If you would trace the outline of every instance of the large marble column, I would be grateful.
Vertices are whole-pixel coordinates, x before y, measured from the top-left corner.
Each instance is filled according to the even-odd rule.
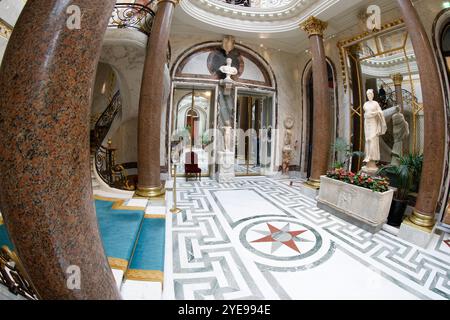
[[[320,20],[314,17],[311,17],[301,24],[301,29],[308,33],[310,43],[312,58],[313,85],[314,105],[313,104],[314,111],[313,127],[314,129],[313,140],[311,177],[309,177],[307,184],[315,188],[320,188],[320,177],[327,172],[329,164],[329,155],[331,147],[331,113],[329,93],[329,88],[326,57],[323,40],[323,32],[327,27],[327,23]]]
[[[100,54],[102,40],[115,0],[80,1],[40,0],[28,1],[14,29],[4,56],[0,71],[0,208],[11,239],[33,285],[42,299],[116,299],[120,297],[100,239],[91,188],[89,142],[89,116],[95,73]],[[67,22],[75,11],[66,11],[71,4],[80,7],[81,19],[80,29],[70,29]]]
[[[445,111],[443,94],[437,66],[434,53],[432,49],[425,30],[418,14],[410,0],[397,0],[401,12],[403,16],[410,36],[417,60],[421,82],[424,108],[424,163],[419,192],[415,209],[412,216],[405,222],[411,225],[431,229],[435,222],[435,215],[437,204],[440,194],[443,171],[445,147]]]
[[[170,30],[175,7],[181,0],[158,0],[156,16],[153,22],[152,31],[147,46],[147,54],[145,59],[143,77],[141,87],[138,121],[138,186],[137,195],[143,197],[157,197],[163,195],[165,191],[160,178],[160,150],[161,118],[164,99],[164,69],[167,62],[167,54]]]

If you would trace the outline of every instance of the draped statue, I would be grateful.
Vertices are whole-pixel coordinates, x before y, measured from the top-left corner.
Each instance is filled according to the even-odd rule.
[[[380,136],[384,135],[387,130],[387,126],[384,114],[378,102],[374,101],[374,91],[370,88],[367,92],[368,101],[364,104],[365,130],[365,157],[364,161],[366,164],[362,171],[372,174],[376,173],[378,169],[376,162],[380,160]]]

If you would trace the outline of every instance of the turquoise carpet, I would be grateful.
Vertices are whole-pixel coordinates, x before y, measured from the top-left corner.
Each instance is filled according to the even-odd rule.
[[[138,243],[129,269],[138,270],[164,271],[165,241],[165,219],[157,218],[146,218],[144,220]]]
[[[102,239],[105,252],[110,261],[111,266],[124,271],[128,270],[130,278],[137,275],[137,280],[156,281],[162,281],[164,269],[165,243],[165,219],[160,217],[145,216],[144,210],[123,210],[117,205],[117,201],[109,201],[96,199],[95,204],[100,234]],[[7,232],[6,227],[3,223],[0,227],[0,247],[5,245],[12,249],[14,249]]]
[[[0,226],[0,248],[6,245],[6,246],[12,250],[15,248],[9,238],[6,228],[7,227],[3,224],[1,225]]]
[[[107,257],[110,258],[122,259],[129,262],[131,258],[144,215],[144,211],[117,210],[112,208],[115,203],[111,201],[95,200],[95,203],[100,232]]]

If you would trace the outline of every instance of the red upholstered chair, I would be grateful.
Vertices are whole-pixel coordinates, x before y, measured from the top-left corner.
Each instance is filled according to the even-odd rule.
[[[185,169],[186,181],[188,181],[188,178],[193,175],[196,179],[198,178],[201,182],[201,174],[202,172],[198,165],[198,155],[194,152],[187,152],[185,156]]]

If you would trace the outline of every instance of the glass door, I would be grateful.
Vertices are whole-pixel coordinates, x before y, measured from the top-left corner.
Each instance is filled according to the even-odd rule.
[[[195,89],[175,88],[174,93],[173,103],[171,148],[172,158],[175,152],[180,160],[179,176],[185,175],[185,164],[192,161],[191,153],[194,153],[195,164],[200,168],[203,176],[209,176],[211,169],[208,149],[212,141],[212,137],[209,137],[209,131],[213,128],[214,124],[213,90],[207,89]]]
[[[235,172],[237,176],[244,176],[261,175],[271,166],[272,140],[271,142],[272,126],[272,98],[268,97],[259,97],[247,95],[238,95],[236,110],[236,126]]]

